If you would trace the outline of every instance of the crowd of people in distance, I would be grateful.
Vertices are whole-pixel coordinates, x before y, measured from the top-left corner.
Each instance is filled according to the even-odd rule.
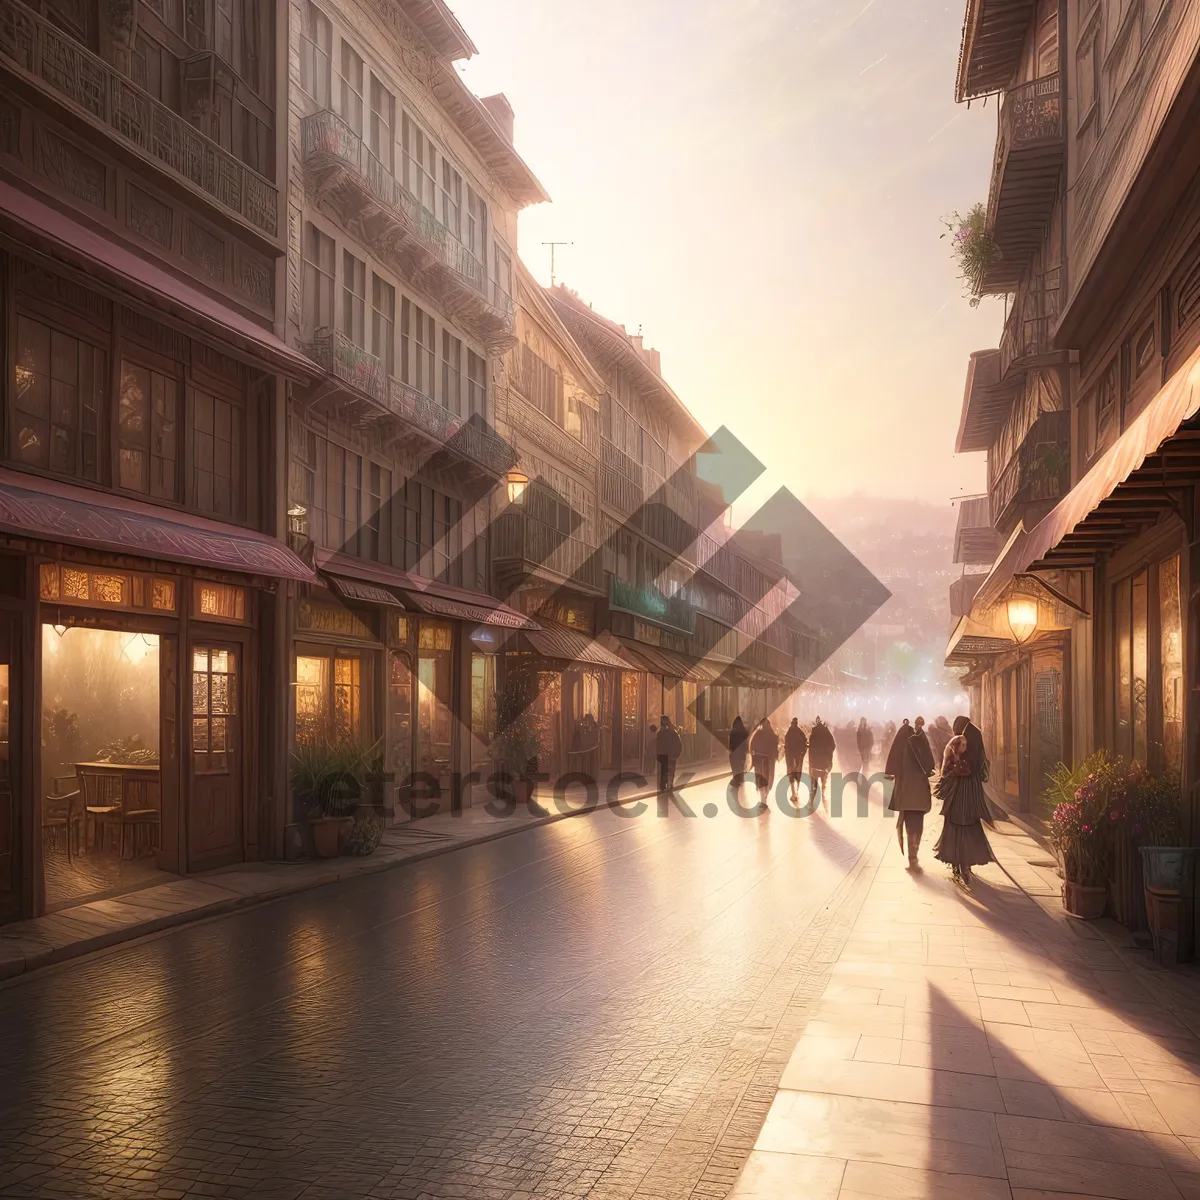
[[[879,748],[887,747],[884,773],[892,783],[889,807],[897,816],[897,836],[902,853],[907,849],[910,870],[919,871],[919,851],[923,837],[925,814],[931,811],[934,795],[942,802],[943,829],[934,847],[934,857],[950,866],[954,881],[969,890],[973,868],[995,860],[982,824],[993,824],[983,786],[988,777],[988,762],[981,731],[964,715],[950,723],[943,715],[927,726],[924,717],[884,725],[879,743],[866,718],[834,729],[818,716],[807,730],[793,717],[781,740],[768,717],[759,721],[751,733],[738,715],[729,733],[729,762],[734,787],[740,789],[748,773],[753,775],[762,810],[766,811],[779,760],[783,759],[791,802],[797,804],[807,757],[811,806],[820,805],[835,756],[845,771],[867,773]],[[673,761],[662,756],[679,740],[665,717],[664,724],[675,742],[659,745],[659,788],[668,789],[673,778]]]

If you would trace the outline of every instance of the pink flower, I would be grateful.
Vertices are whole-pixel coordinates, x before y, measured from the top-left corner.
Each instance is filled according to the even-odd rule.
[[[1082,832],[1087,833],[1091,833],[1091,826],[1085,823],[1082,827]]]

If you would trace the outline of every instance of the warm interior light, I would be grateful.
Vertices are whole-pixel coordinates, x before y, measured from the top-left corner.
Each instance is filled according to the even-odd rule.
[[[508,499],[511,505],[521,502],[526,488],[529,482],[529,477],[518,469],[514,468],[507,473],[506,479]]]
[[[53,628],[56,634],[61,638],[66,633],[67,626],[60,624],[55,624]]]
[[[1038,624],[1038,603],[1035,597],[1024,595],[1015,595],[1009,598],[1007,605],[1008,622],[1013,635],[1018,643],[1023,643],[1034,633]]]

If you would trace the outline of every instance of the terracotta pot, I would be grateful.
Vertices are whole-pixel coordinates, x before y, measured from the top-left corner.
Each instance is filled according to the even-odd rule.
[[[309,819],[315,855],[320,858],[327,859],[335,857],[339,854],[339,837],[343,823],[343,817],[317,817]]]
[[[1067,913],[1085,920],[1095,920],[1104,915],[1108,898],[1108,887],[1083,885],[1067,880],[1062,884],[1062,898],[1064,907]]]

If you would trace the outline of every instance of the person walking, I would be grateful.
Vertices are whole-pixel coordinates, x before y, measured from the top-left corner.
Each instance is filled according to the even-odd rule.
[[[764,717],[750,740],[750,750],[753,767],[762,805],[767,806],[769,792],[774,780],[775,770],[779,752],[779,739],[769,719]]]
[[[934,849],[935,858],[951,866],[953,880],[968,891],[972,884],[972,868],[996,860],[982,827],[982,823],[993,824],[983,787],[988,778],[989,768],[982,733],[967,717],[959,715],[953,723],[953,737],[947,745],[940,775],[933,789],[942,801],[943,829]]]
[[[892,744],[884,772],[894,780],[889,809],[897,814],[897,835],[902,853],[905,849],[905,839],[907,834],[909,870],[919,870],[918,855],[923,833],[924,816],[932,807],[930,779],[936,767],[924,727],[924,718],[918,716],[911,727],[905,719]]]
[[[749,734],[739,714],[733,720],[729,735],[729,757],[733,787],[740,790],[747,767],[749,748]]]
[[[832,766],[835,747],[835,740],[832,732],[819,716],[816,716],[808,740],[808,755],[814,796],[819,790],[824,797],[824,786]]]
[[[790,795],[794,802],[798,802],[798,791],[808,746],[808,740],[804,730],[800,726],[797,718],[793,717],[784,737],[784,747],[785,763],[790,785]]]
[[[678,758],[682,752],[682,741],[669,716],[662,715],[655,741],[655,748],[658,767],[658,790],[660,794],[672,791],[674,786],[675,769]]]
[[[940,765],[943,760],[947,744],[954,735],[950,725],[944,715],[940,715],[927,727],[927,734],[933,754],[935,763]]]
[[[860,720],[856,733],[856,741],[861,764],[861,769],[865,774],[869,768],[874,746],[874,734],[864,715]]]

